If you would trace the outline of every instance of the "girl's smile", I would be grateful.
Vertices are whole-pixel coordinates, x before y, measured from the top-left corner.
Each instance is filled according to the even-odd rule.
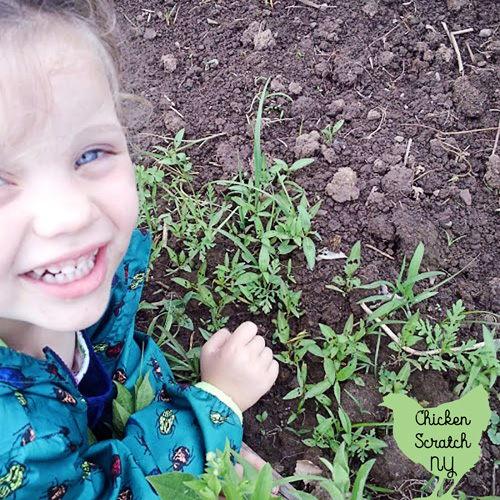
[[[87,252],[77,259],[65,260],[63,261],[59,260],[60,264],[55,263],[40,267],[28,273],[23,274],[22,277],[27,281],[28,285],[38,287],[41,293],[47,293],[63,299],[76,299],[92,292],[102,285],[106,276],[107,269],[106,250],[107,246],[102,246],[89,253]]]

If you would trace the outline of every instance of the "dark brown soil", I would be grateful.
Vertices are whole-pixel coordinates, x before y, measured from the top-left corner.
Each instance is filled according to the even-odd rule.
[[[497,0],[364,0],[349,2],[327,1],[323,8],[308,7],[298,0],[274,0],[274,9],[265,9],[263,0],[119,0],[117,8],[119,25],[122,29],[126,91],[146,98],[152,104],[152,116],[138,119],[131,126],[137,146],[146,150],[185,126],[188,139],[225,134],[190,152],[200,183],[235,175],[239,165],[251,169],[253,100],[269,76],[273,90],[287,93],[294,100],[277,99],[277,108],[267,114],[272,122],[263,129],[263,148],[268,155],[291,162],[299,156],[314,156],[316,161],[294,179],[306,189],[311,201],[317,195],[324,201],[314,223],[323,240],[318,246],[333,247],[337,242],[346,254],[357,239],[362,240],[362,280],[396,277],[403,255],[411,256],[419,240],[425,243],[424,268],[452,273],[469,266],[439,293],[439,304],[444,308],[461,297],[467,309],[499,312],[500,282],[497,272],[499,236],[498,223],[500,176],[499,157],[491,157],[500,116],[499,74],[500,34],[500,11]],[[321,449],[308,450],[297,436],[284,429],[294,404],[281,399],[293,386],[296,376],[284,366],[274,390],[246,415],[245,440],[284,474],[292,473],[298,458],[318,459]],[[292,327],[316,333],[318,321],[339,329],[351,311],[361,318],[360,306],[323,287],[342,269],[340,261],[322,261],[310,272],[301,256],[295,256],[296,285],[303,290],[303,316]],[[378,460],[370,481],[399,490],[389,498],[411,498],[413,481],[424,477],[388,438],[390,446]],[[458,487],[470,495],[493,495],[493,463],[500,458],[500,452],[484,437],[482,458]],[[426,372],[412,378],[412,395],[434,406],[452,400],[453,374]],[[382,401],[374,380],[355,395],[371,419],[384,420],[377,404]],[[456,36],[464,64],[463,77],[459,72],[456,55],[441,23],[445,22],[451,32],[473,27],[473,31]],[[269,337],[272,332],[270,317],[253,317],[236,310],[228,325],[231,329],[244,319],[253,319]],[[345,124],[331,145],[326,144],[320,130],[343,117]],[[144,298],[156,302],[161,266],[156,266]],[[166,24],[164,14],[177,4],[176,23]],[[315,420],[315,407],[310,407],[302,427],[311,427]],[[353,407],[347,408],[354,422],[368,419]],[[266,409],[270,417],[261,425],[254,416]],[[463,332],[464,337],[481,337],[479,328]],[[449,247],[447,233],[452,239],[465,236]]]

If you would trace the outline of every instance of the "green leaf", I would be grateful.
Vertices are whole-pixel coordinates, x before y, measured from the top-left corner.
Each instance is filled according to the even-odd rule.
[[[250,500],[267,500],[270,496],[273,484],[272,481],[272,470],[270,464],[266,463],[259,473],[253,494]]]
[[[407,280],[411,280],[414,277],[418,275],[418,274],[424,253],[424,246],[422,242],[420,242],[417,247],[411,260],[408,269]]]
[[[148,381],[150,372],[148,372],[143,379],[137,389],[135,395],[135,412],[139,411],[145,408],[151,404],[154,399],[155,395],[153,389],[149,380]]]
[[[316,252],[315,245],[311,238],[307,237],[304,237],[302,243],[303,250],[309,269],[311,270],[313,269],[315,264]]]
[[[170,500],[174,498],[177,500],[199,500],[200,498],[197,493],[187,486],[185,483],[196,479],[196,477],[190,474],[177,472],[170,473],[152,476],[147,476],[147,479],[156,491],[162,500]]]
[[[257,282],[259,277],[257,273],[251,272],[246,272],[243,274],[236,280],[235,285],[238,286],[245,285],[256,282],[256,280]]]
[[[335,456],[333,466],[333,476],[335,479],[335,484],[338,486],[342,493],[346,494],[348,492],[350,484],[349,477],[349,469],[347,461],[347,456],[345,450],[345,441],[339,447]]]
[[[314,159],[310,158],[304,158],[296,161],[292,164],[290,168],[290,172],[293,172],[305,167],[309,165],[315,161]]]
[[[122,436],[127,423],[131,413],[127,411],[124,407],[119,404],[116,399],[112,401],[112,427],[117,436],[120,437]]]
[[[364,487],[370,471],[375,462],[375,458],[364,463],[360,467],[353,486],[351,500],[363,500],[363,493]]]
[[[337,132],[341,129],[344,124],[344,119],[340,119],[335,123],[331,129],[331,134],[333,134]]]
[[[383,304],[374,311],[367,317],[366,321],[369,322],[381,317],[387,316],[387,315],[403,306],[405,303],[405,299],[393,299],[388,302]]]
[[[337,380],[340,382],[350,379],[354,373],[356,369],[356,365],[357,365],[356,359],[354,359],[347,365],[337,372]]]
[[[332,385],[335,383],[336,377],[336,372],[335,367],[333,361],[329,358],[325,358],[323,363],[325,374],[326,374],[329,381]]]
[[[134,412],[134,408],[133,397],[130,391],[117,381],[113,381],[117,389],[117,397],[115,398],[118,404],[120,404],[124,409],[130,413],[130,414]]]
[[[259,268],[262,273],[263,273],[268,270],[270,259],[270,249],[268,245],[263,244],[260,251],[259,256]]]
[[[325,392],[327,390],[332,386],[332,383],[327,379],[318,383],[313,386],[306,392],[305,399],[309,399],[314,397]]]
[[[302,388],[300,387],[296,387],[298,388],[295,388],[284,396],[283,399],[284,400],[290,400],[295,399],[301,396],[302,394]]]
[[[342,427],[346,433],[350,435],[352,431],[352,425],[350,420],[347,414],[343,409],[342,407],[339,407],[338,412]]]

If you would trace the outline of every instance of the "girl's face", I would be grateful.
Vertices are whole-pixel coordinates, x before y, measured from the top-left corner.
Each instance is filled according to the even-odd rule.
[[[0,335],[28,324],[55,331],[74,331],[91,325],[100,318],[109,300],[112,277],[128,246],[137,218],[138,206],[134,174],[123,131],[116,114],[113,99],[103,65],[94,49],[85,38],[63,30],[61,36],[53,35],[18,54],[10,55],[7,64],[0,64]]]

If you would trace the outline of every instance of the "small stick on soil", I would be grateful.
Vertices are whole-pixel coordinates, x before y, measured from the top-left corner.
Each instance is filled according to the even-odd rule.
[[[476,57],[475,56],[471,48],[469,43],[467,42],[465,42],[469,55],[470,58],[473,65],[476,65],[477,63]]]
[[[386,33],[381,36],[377,38],[368,45],[368,47],[370,47],[377,42],[384,39],[390,34],[398,28],[399,28],[399,24],[398,24],[395,26]]]
[[[468,28],[464,29],[451,32],[454,36],[464,34],[471,32],[473,32],[473,28]]]
[[[386,117],[386,109],[384,108],[378,108],[381,110],[382,114],[380,121],[376,129],[367,136],[366,135],[365,139],[370,139],[381,129],[382,125],[385,121]]]
[[[440,130],[430,126],[418,123],[403,123],[403,126],[412,126],[424,128],[431,130],[441,135],[463,135],[472,133],[492,131],[496,131],[498,127],[490,127],[460,131],[444,132]]]
[[[405,155],[404,160],[403,167],[406,167],[409,156],[412,143],[412,138],[409,138],[408,141]]]
[[[500,120],[499,118],[498,128],[497,126],[497,131],[493,148],[491,156],[495,155],[499,140],[500,136]]]
[[[409,354],[417,356],[424,356],[440,354],[443,351],[440,349],[429,350],[425,351],[417,350],[407,346],[401,346],[401,349]],[[382,323],[382,322],[379,318],[375,318],[376,322],[381,324],[381,327],[388,336],[395,342],[400,346],[400,339],[387,325]],[[479,342],[472,346],[468,347],[464,349],[461,347],[454,347],[449,349],[454,352],[461,351],[470,351],[478,349],[484,346],[486,342]],[[364,303],[361,304],[361,308],[369,315],[374,312]]]
[[[373,246],[369,244],[365,244],[365,247],[369,248],[374,251],[382,255],[391,260],[394,260],[394,257]]]
[[[464,71],[463,64],[461,54],[453,32],[450,32],[445,22],[441,23],[447,35],[450,40],[453,47],[455,51],[457,58],[459,72],[463,77]]]
[[[320,10],[322,7],[319,5],[309,0],[297,0],[298,2],[303,4],[306,6],[314,8]]]

